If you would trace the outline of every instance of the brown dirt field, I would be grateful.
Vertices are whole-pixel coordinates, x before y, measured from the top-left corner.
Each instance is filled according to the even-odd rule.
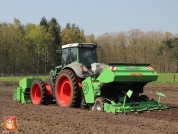
[[[99,112],[90,110],[86,110],[78,108],[62,108],[54,104],[51,104],[47,106],[41,105],[36,106],[30,103],[26,104],[21,104],[13,101],[12,97],[13,91],[12,86],[0,86],[0,124],[3,123],[5,117],[13,115],[17,117],[17,121],[20,125],[19,126],[19,133],[24,134],[58,134],[62,133],[67,134],[102,134],[106,133],[111,134],[119,133],[126,134],[132,133],[133,134],[159,134],[178,134],[178,85],[149,85],[145,87],[144,94],[148,95],[151,98],[157,99],[156,91],[160,91],[166,95],[166,98],[162,98],[162,102],[165,104],[169,104],[174,107],[171,109],[160,111],[145,112],[137,114],[133,113],[128,113],[127,115],[121,114],[116,115],[111,113]],[[3,127],[0,125],[0,134],[3,130]],[[11,131],[10,133],[15,133]]]

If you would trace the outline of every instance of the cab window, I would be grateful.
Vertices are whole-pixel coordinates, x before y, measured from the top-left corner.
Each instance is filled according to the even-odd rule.
[[[77,60],[77,48],[75,47],[73,48],[66,48],[61,51],[63,51],[62,54],[62,61],[61,61],[63,66],[65,66],[71,63],[72,62]]]
[[[91,65],[93,63],[97,62],[96,49],[95,48],[91,48],[83,47],[84,48],[79,48],[79,58],[80,62],[84,64],[85,65]]]

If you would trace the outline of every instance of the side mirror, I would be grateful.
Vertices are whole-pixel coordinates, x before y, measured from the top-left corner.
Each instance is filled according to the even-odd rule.
[[[62,50],[57,50],[54,52],[61,54],[66,54],[66,52]]]
[[[97,45],[97,48],[101,48],[101,45]]]

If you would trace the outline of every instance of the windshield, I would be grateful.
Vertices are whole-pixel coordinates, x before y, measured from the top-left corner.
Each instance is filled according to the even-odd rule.
[[[92,63],[96,63],[97,62],[96,49],[96,48],[82,47],[83,48],[79,48],[79,61],[85,65],[91,65]]]

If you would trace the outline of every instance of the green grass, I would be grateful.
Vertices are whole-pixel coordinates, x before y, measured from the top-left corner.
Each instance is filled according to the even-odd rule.
[[[154,82],[151,83],[153,84],[178,84],[178,73],[159,73],[158,80]],[[32,76],[13,76],[15,77],[10,76],[8,77],[0,77],[0,81],[14,81],[12,80],[17,81],[19,81],[23,78],[25,78],[23,77],[27,78]],[[43,80],[47,79],[49,77],[48,75],[44,76],[45,75],[37,77],[40,78]],[[175,83],[174,80],[174,74],[175,76]]]
[[[6,81],[7,82],[12,81],[16,81],[17,82],[24,78],[29,78],[33,76],[12,76],[14,77],[10,76],[6,76],[8,77],[0,77],[0,80],[1,82]],[[50,77],[47,75],[45,76],[44,74],[43,76],[39,76],[37,77],[43,79],[41,80],[45,80]],[[37,78],[36,75],[35,77]]]
[[[178,84],[178,73],[158,73],[159,75],[157,81],[151,83],[156,84]],[[175,83],[174,80],[174,74],[175,76]]]

